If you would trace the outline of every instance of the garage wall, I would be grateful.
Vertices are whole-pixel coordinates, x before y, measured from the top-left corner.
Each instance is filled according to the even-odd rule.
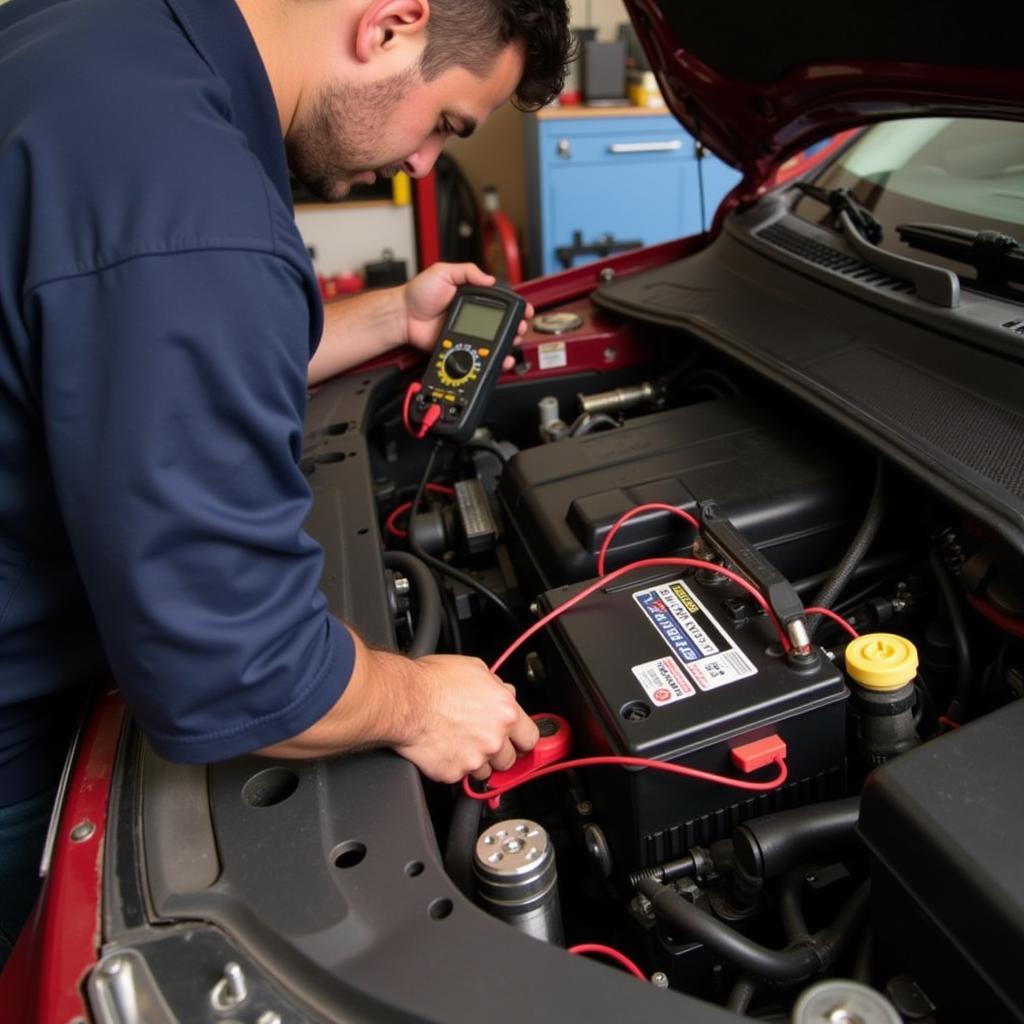
[[[364,264],[380,260],[387,249],[396,260],[405,261],[408,274],[412,276],[417,271],[415,233],[412,207],[384,200],[352,201],[336,204],[297,204],[295,211],[295,220],[306,245],[314,250],[314,265],[318,273],[330,276],[347,273],[363,273]]]
[[[445,149],[457,161],[480,199],[484,186],[493,185],[498,189],[502,207],[519,230],[523,245],[528,247],[525,189],[526,171],[522,144],[523,116],[510,105],[505,105],[469,140],[452,139]],[[598,28],[598,38],[614,39],[618,24],[629,20],[621,0],[571,0],[572,24],[577,25],[590,25]]]

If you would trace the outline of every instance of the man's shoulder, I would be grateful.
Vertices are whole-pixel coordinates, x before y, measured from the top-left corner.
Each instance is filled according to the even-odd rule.
[[[161,0],[62,0],[22,19],[0,34],[0,93],[13,96],[5,85],[20,79],[19,97],[0,116],[7,158],[19,161],[32,181],[13,191],[30,194],[35,222],[44,229],[34,240],[34,265],[29,268],[29,286],[56,275],[88,271],[135,255],[216,246],[231,246],[276,251],[289,215],[232,115],[230,88],[198,53]],[[13,45],[9,33],[17,33],[21,49]],[[83,18],[81,8],[87,8],[94,17]]]
[[[202,72],[203,61],[164,0],[13,0],[0,6],[0,80],[8,80],[17,75],[25,86],[9,96],[8,113],[44,109],[57,98],[64,101],[70,114],[76,109],[75,97],[84,104],[94,97],[109,101],[110,94],[127,84],[143,93],[158,89],[162,80]]]

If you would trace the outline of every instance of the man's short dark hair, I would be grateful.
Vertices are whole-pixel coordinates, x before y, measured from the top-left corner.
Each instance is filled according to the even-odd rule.
[[[431,80],[450,67],[459,66],[482,78],[487,74],[500,50],[512,41],[522,44],[525,58],[523,75],[513,95],[513,104],[523,110],[535,110],[553,101],[563,88],[567,64],[573,57],[573,38],[569,28],[569,13],[566,0],[431,0],[426,46],[421,63],[421,71],[425,80]]]

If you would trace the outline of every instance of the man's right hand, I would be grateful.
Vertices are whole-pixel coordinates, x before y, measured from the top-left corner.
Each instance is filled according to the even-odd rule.
[[[421,697],[419,725],[408,740],[394,745],[396,751],[414,763],[427,777],[444,782],[454,782],[469,774],[484,780],[494,771],[510,768],[519,755],[532,749],[539,736],[537,727],[516,702],[514,688],[498,680],[479,659],[441,655],[420,658],[413,663],[421,674],[419,684]]]
[[[440,782],[456,782],[469,773],[479,780],[511,766],[519,755],[532,749],[539,736],[536,725],[516,702],[513,688],[493,675],[479,659],[450,655],[434,655],[413,659],[368,647],[356,636],[356,663],[344,694],[320,721],[293,738],[258,752],[269,756],[302,758],[323,756],[388,745],[417,766],[427,777]]]

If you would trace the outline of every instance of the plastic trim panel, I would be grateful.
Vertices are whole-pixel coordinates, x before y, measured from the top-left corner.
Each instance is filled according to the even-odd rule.
[[[805,263],[807,272],[792,266],[800,258],[774,252],[764,243],[751,242],[750,234],[781,213],[778,201],[769,201],[742,217],[730,218],[730,228],[701,254],[608,284],[593,294],[596,304],[647,322],[675,327],[744,363],[854,432],[951,502],[990,526],[1018,551],[1024,553],[1024,417],[1019,396],[1024,393],[1024,346],[996,325],[1021,307],[966,293],[960,309],[939,311],[916,297],[865,287],[834,274],[836,285],[821,278],[829,272]]]

